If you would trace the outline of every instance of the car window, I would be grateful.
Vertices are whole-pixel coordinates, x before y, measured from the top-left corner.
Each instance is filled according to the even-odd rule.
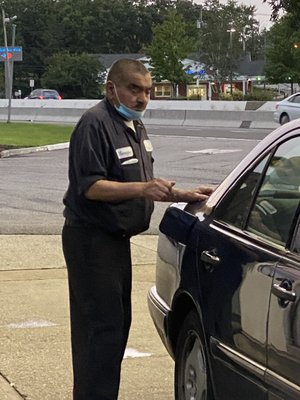
[[[289,140],[280,146],[274,154],[270,162],[250,214],[247,226],[247,230],[278,244],[283,245],[287,243],[294,218],[299,205],[300,197],[300,137],[296,137]]]
[[[262,174],[270,156],[269,154],[255,167],[249,172],[247,174],[230,192],[222,203],[218,208],[216,214],[217,218],[238,228],[243,229],[246,223],[249,213],[253,197],[262,178]]]
[[[294,103],[300,103],[300,95],[297,95],[295,96],[290,100]]]

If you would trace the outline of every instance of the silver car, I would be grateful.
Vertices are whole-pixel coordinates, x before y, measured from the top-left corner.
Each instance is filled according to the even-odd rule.
[[[275,122],[279,123],[282,125],[290,121],[295,119],[300,118],[300,92],[299,92],[290,96],[276,104],[276,110],[274,113],[274,118]]]

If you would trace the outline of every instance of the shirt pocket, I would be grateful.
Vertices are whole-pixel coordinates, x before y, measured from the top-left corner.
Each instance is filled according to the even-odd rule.
[[[131,158],[124,160],[120,160],[121,162],[121,167],[124,181],[127,182],[140,182],[141,180],[141,169],[139,160],[136,158]]]

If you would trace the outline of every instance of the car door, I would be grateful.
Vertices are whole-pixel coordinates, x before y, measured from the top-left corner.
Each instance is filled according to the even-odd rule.
[[[295,400],[300,398],[300,254],[291,253],[280,260],[276,268],[272,290],[270,309],[268,333],[268,359],[266,375],[266,381],[270,388],[269,400]],[[300,252],[300,244],[299,239],[295,251]],[[299,237],[300,233],[298,228],[297,236]]]
[[[289,109],[288,111],[290,115],[290,119],[295,119],[300,118],[300,94],[296,94],[291,100],[293,100],[289,102]]]
[[[270,298],[276,266],[285,255],[289,232],[299,200],[300,192],[295,190],[295,181],[297,174],[297,146],[300,142],[298,137],[270,151],[227,195],[215,212],[214,218],[210,225],[208,239],[201,243],[200,271],[210,270],[211,277],[202,272],[200,278],[205,289],[203,310],[210,333],[211,348],[214,357],[213,366],[217,387],[222,388],[218,395],[219,399],[268,399],[268,389],[265,385],[265,376],[267,365],[267,333]],[[292,169],[294,163],[296,171],[294,176]]]
[[[286,154],[282,154],[294,168],[290,168],[289,173],[281,184],[277,185],[277,189],[283,193],[278,198],[282,209],[287,209],[282,215],[280,225],[284,227],[283,231],[286,236],[288,250],[285,256],[280,259],[276,267],[271,291],[268,333],[267,361],[266,381],[270,388],[269,399],[295,400],[300,398],[300,274],[300,220],[299,213],[300,191],[300,138],[293,138],[283,146]]]
[[[297,215],[299,211],[300,193],[300,139],[298,135],[290,138],[281,144],[275,151],[253,205],[247,225],[247,229],[273,241],[279,245],[285,247],[285,252],[275,265],[271,290],[268,329],[266,384],[269,399],[281,399],[290,400],[299,398],[299,372],[300,360],[297,356],[296,346],[289,346],[295,333],[295,326],[300,323],[296,303],[300,293],[299,258],[297,254],[297,241],[293,239],[293,234],[296,224]],[[288,251],[289,247],[293,251]]]
[[[267,392],[264,386],[264,379],[266,360],[267,326],[269,301],[275,265],[281,257],[271,241],[267,242],[260,237],[245,230],[246,223],[254,195],[261,180],[263,172],[270,156],[268,154],[263,161],[240,182],[227,196],[216,212],[207,232],[203,233],[200,243],[200,259],[199,278],[203,291],[203,309],[205,323],[209,330],[210,341],[213,364],[213,377],[217,391],[217,398],[223,400],[233,399],[258,400],[267,399]]]

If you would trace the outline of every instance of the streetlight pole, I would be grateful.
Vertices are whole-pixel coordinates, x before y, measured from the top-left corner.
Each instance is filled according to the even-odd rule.
[[[236,33],[236,29],[231,25],[230,29],[229,29],[226,31],[230,33],[230,93],[232,97],[233,91],[233,87],[232,89],[233,83],[233,38],[232,36],[235,31]]]
[[[5,54],[6,52],[5,59],[5,95],[7,99],[9,96],[9,89],[10,79],[9,68],[8,49],[7,39],[6,24],[7,21],[6,21],[4,9],[2,7],[2,14],[3,26],[4,38]]]
[[[14,20],[18,17],[14,16],[13,18],[9,18],[5,17],[5,12],[3,8],[2,9],[3,30],[4,34],[4,43],[6,56],[5,57],[5,86],[6,98],[8,98],[8,112],[7,123],[10,123],[11,117],[11,109],[12,91],[13,69],[13,61],[9,59],[9,54],[8,49],[7,38],[6,23]],[[16,27],[13,23],[12,30],[12,38],[13,44],[14,46],[15,36],[15,31]]]
[[[14,68],[14,61],[13,57],[9,60],[10,66],[10,88],[9,86],[10,100],[12,97],[13,84]],[[17,24],[12,24],[12,49],[14,48],[15,44],[16,25]]]

